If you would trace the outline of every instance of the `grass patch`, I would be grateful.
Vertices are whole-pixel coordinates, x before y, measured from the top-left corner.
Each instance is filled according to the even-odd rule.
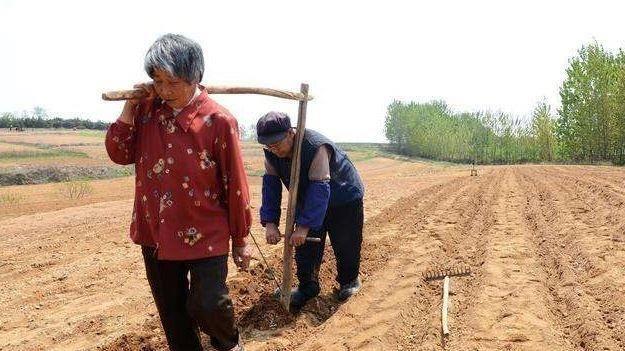
[[[430,159],[414,156],[407,156],[394,153],[390,151],[384,151],[386,152],[381,152],[379,156],[405,162],[415,162],[426,163],[442,167],[461,166],[466,166],[467,164],[448,162],[450,161],[443,161]]]
[[[375,158],[380,156],[380,153],[377,152],[373,150],[368,150],[370,151],[345,151],[347,152],[349,157],[353,162],[357,162],[364,161]]]
[[[0,187],[4,186],[66,182],[71,181],[102,179],[107,179],[130,176],[134,175],[134,166],[88,166],[84,167],[72,165],[73,166],[48,166],[18,167],[7,169],[0,169]]]
[[[264,167],[261,169],[256,168],[252,167],[249,163],[245,162],[244,163],[244,167],[245,171],[248,176],[262,176],[265,174],[265,170]]]
[[[22,202],[23,198],[23,196],[17,193],[9,192],[5,193],[0,194],[0,204],[1,206],[10,205],[16,205]]]
[[[60,149],[39,149],[41,150],[30,151],[32,150],[24,151],[16,151],[0,152],[0,162],[7,162],[24,159],[39,158],[52,158],[61,157],[84,158],[90,158],[87,154],[83,152],[70,150]]]
[[[131,176],[135,175],[135,172],[134,167],[130,166],[126,166],[122,167],[115,167],[113,170],[113,174],[109,177],[112,178]],[[103,179],[101,178],[92,178],[95,179]]]
[[[246,172],[247,176],[254,177],[260,177],[264,175],[265,174],[265,170],[255,170],[250,168],[246,168]]]
[[[93,188],[89,181],[81,180],[73,181],[61,183],[59,189],[59,193],[64,197],[72,200],[85,198],[92,194]]]
[[[81,136],[99,138],[104,139],[106,134],[106,131],[96,130],[80,130],[77,134]]]
[[[338,146],[346,152],[348,153],[350,159],[355,162],[368,160],[377,157],[387,157],[385,153],[386,144],[376,143],[337,143]]]
[[[448,166],[456,166],[460,164],[456,163],[429,159],[413,156],[406,156],[395,153],[390,144],[378,143],[337,143],[343,150],[347,152],[352,161],[362,161],[377,157],[381,157],[406,162],[420,162],[432,164],[445,167]]]

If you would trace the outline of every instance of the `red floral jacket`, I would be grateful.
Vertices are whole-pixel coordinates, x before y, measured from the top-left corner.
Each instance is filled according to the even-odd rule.
[[[209,98],[203,87],[201,93],[175,117],[172,109],[160,99],[137,105],[134,116],[134,126],[118,121],[110,125],[105,143],[108,154],[113,162],[124,165],[134,163],[136,174],[135,201],[129,235],[136,244],[156,247],[159,260],[188,260],[223,255],[229,252],[229,237],[235,246],[243,246],[251,225],[250,199],[247,179],[242,160],[237,121],[227,110]]]

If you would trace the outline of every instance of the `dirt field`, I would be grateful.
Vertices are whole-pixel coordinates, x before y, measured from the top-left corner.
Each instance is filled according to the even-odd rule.
[[[48,166],[77,166],[86,167],[109,166],[115,165],[109,160],[104,147],[104,131],[77,131],[45,130],[22,132],[0,130],[0,171],[8,171],[18,168],[28,168]]]
[[[32,144],[53,146],[74,145],[80,144],[83,145],[87,145],[100,144],[103,140],[105,133],[104,131],[82,131],[60,130],[52,130],[42,129],[42,130],[23,132],[0,130],[0,140],[10,143],[15,143]]]
[[[0,153],[17,153],[29,151],[31,152],[39,150],[35,147],[24,145],[16,144],[4,143],[0,142]]]
[[[362,266],[363,292],[340,306],[333,297],[333,258],[329,248],[325,257],[322,294],[295,317],[285,316],[269,296],[275,287],[258,259],[250,272],[238,272],[231,266],[229,283],[247,350],[625,350],[625,175],[621,168],[580,166],[521,166],[480,168],[478,177],[470,177],[466,167],[371,158],[356,163],[367,185],[365,237]],[[0,194],[18,194],[19,202],[0,204],[0,307],[0,350],[166,350],[164,339],[146,281],[140,251],[126,238],[132,203],[132,178],[91,182],[94,191],[88,198],[70,201],[52,184],[0,188]],[[441,281],[425,282],[421,276],[428,267],[463,263],[473,269],[470,277],[452,278],[450,337],[440,337]],[[274,270],[281,267],[281,246],[267,247],[260,227],[256,222],[253,231]],[[256,150],[245,150],[250,170],[257,172],[262,163]],[[250,177],[255,214],[259,207],[260,177]]]

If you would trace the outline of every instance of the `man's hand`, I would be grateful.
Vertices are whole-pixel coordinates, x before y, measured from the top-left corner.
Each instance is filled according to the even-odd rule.
[[[252,249],[250,245],[246,243],[245,246],[238,247],[234,246],[232,248],[232,255],[235,265],[241,269],[246,270],[249,268],[249,265],[252,254]]]
[[[267,243],[273,245],[278,244],[281,240],[282,235],[278,227],[275,223],[266,223],[266,239]]]
[[[290,238],[290,244],[296,247],[301,245],[305,243],[307,235],[308,235],[309,229],[308,227],[304,227],[296,226],[296,227]]]

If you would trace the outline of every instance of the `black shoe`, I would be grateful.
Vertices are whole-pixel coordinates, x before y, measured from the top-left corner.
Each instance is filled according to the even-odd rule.
[[[306,294],[299,289],[294,289],[291,294],[290,309],[291,311],[296,312],[300,310],[304,307],[307,301],[315,297],[317,295],[311,296],[307,294]]]
[[[342,302],[345,301],[355,294],[361,289],[362,285],[360,280],[358,276],[357,278],[352,281],[351,282],[346,284],[342,284],[338,293],[338,300]]]
[[[243,345],[240,343],[238,343],[238,344],[229,350],[230,351],[245,351]]]

